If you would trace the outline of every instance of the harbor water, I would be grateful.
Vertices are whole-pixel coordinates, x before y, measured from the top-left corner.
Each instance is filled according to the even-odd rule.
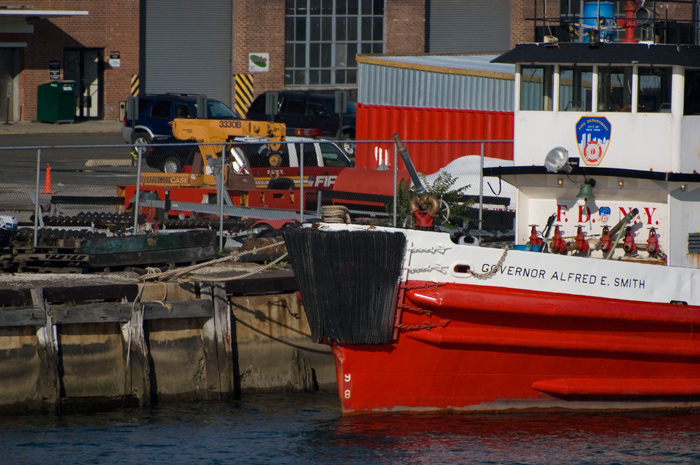
[[[239,464],[337,464],[357,465],[400,464],[681,464],[700,463],[700,413],[547,414],[453,415],[399,415],[395,414],[341,417],[336,395],[328,393],[247,395],[238,401],[163,405],[150,409],[125,409],[96,413],[73,413],[60,416],[41,414],[0,418],[0,443],[2,447],[2,464]]]

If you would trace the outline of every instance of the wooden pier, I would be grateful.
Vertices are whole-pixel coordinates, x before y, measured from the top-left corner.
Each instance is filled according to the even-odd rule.
[[[0,385],[0,414],[33,411],[59,411],[119,406],[149,406],[159,402],[234,398],[254,390],[286,390],[307,391],[335,384],[334,365],[330,352],[311,342],[306,317],[297,298],[294,277],[288,269],[264,272],[244,279],[221,282],[99,284],[91,285],[46,285],[14,289],[0,289],[0,376],[5,382]]]

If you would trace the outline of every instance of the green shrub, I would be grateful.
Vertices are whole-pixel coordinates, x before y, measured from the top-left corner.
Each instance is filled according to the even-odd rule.
[[[445,218],[445,213],[444,208],[441,208],[440,216],[436,220],[436,224],[441,224],[448,223],[454,225],[461,225],[464,221],[468,220],[468,207],[474,203],[474,198],[465,199],[464,191],[470,187],[469,185],[456,189],[452,188],[458,180],[449,173],[443,171],[435,180],[432,184],[428,183],[422,175],[422,181],[427,193],[441,202],[441,207],[443,207],[443,202],[449,206],[449,217]],[[411,217],[410,204],[411,199],[416,196],[415,189],[409,188],[404,179],[399,184],[397,191],[397,217],[400,224],[406,218]],[[386,205],[387,213],[393,213],[393,201]]]

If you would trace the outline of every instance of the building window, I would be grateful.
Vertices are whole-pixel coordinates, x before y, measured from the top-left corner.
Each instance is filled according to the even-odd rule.
[[[357,69],[356,54],[384,53],[384,11],[385,0],[286,0],[285,49],[285,85],[314,86],[332,86],[353,85],[357,83]]]
[[[580,14],[581,8],[581,0],[561,0],[560,5],[560,13],[562,18],[566,18],[577,19]]]
[[[571,34],[571,41],[583,40],[587,41],[590,30],[597,27],[601,29],[601,39],[617,42],[623,38],[625,34],[625,29],[616,27],[614,18],[624,17],[626,13],[624,10],[625,1],[615,1],[597,2],[590,0],[560,0],[560,18],[562,26]],[[598,24],[598,15],[600,11],[601,24]]]

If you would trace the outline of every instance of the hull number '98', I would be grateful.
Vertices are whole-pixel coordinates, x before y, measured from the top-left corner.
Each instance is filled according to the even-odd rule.
[[[350,389],[346,389],[344,392],[344,398],[346,399],[350,399],[351,397],[351,391]],[[344,374],[344,381],[347,383],[351,381],[351,374]]]
[[[242,123],[240,121],[230,120],[220,120],[219,123],[219,127],[222,128],[240,128],[242,127]]]

